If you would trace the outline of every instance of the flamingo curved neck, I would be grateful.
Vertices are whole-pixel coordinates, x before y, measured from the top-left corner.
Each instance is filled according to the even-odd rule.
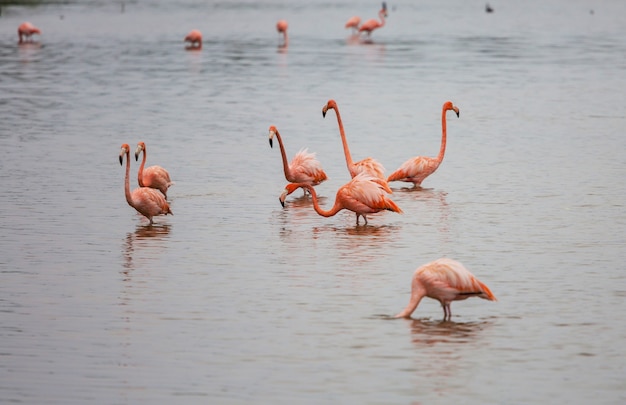
[[[447,110],[443,108],[442,113],[442,139],[439,154],[437,158],[437,159],[440,163],[443,160],[445,152],[447,139],[446,117],[446,114]]]
[[[284,168],[284,172],[285,176],[288,181],[293,181],[292,178],[286,153],[285,151],[283,141],[277,129],[275,132],[279,145],[281,153]]]
[[[146,154],[147,154],[145,149],[142,150],[142,155],[143,155],[141,164],[138,171],[138,182],[141,187],[143,187],[144,186],[143,181],[143,174],[144,166],[146,162]]]
[[[126,153],[126,158],[127,162],[126,166],[125,183],[125,195],[127,203],[132,207],[134,207],[134,206],[130,191],[129,179],[130,171],[130,153],[128,150]]]
[[[319,204],[315,189],[311,186],[307,184],[302,185],[307,189],[308,189],[312,197],[315,211],[320,215],[325,217],[329,217],[333,216],[343,209],[343,207],[336,198],[335,202],[333,206],[330,210],[323,210],[319,205]]]
[[[401,312],[394,317],[397,318],[406,318],[410,317],[412,313],[416,310],[421,300],[425,295],[425,294],[420,287],[419,282],[414,278],[412,282],[412,287],[410,300],[406,308]]]
[[[379,27],[383,27],[385,24],[385,20],[384,15],[385,17],[385,11],[383,10],[382,9],[379,13],[379,17],[381,21]]]
[[[336,113],[337,121],[339,126],[340,134],[344,151],[346,161],[349,172],[352,174],[352,170],[354,165],[349,148],[346,137],[340,114],[338,109],[336,106],[334,109]]]

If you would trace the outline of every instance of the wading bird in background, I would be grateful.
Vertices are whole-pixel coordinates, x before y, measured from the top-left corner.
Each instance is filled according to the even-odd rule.
[[[386,2],[382,2],[382,8],[378,13],[380,21],[375,19],[371,19],[363,23],[359,28],[359,33],[366,32],[369,38],[372,31],[379,28],[383,27],[385,24],[385,17],[387,17],[387,9]]]
[[[411,295],[409,304],[404,310],[395,316],[395,318],[409,318],[415,310],[423,297],[428,297],[439,301],[444,311],[444,320],[450,320],[451,316],[450,305],[452,301],[464,300],[473,296],[496,302],[496,298],[487,286],[478,279],[458,261],[447,258],[441,258],[423,265],[416,270],[413,276],[411,287]]]
[[[19,39],[19,43],[29,42],[32,41],[31,35],[36,34],[42,35],[39,29],[29,22],[24,22],[18,26],[17,30]]]
[[[323,118],[329,109],[335,110],[343,146],[347,166],[352,179],[358,174],[362,172],[366,172],[375,177],[384,180],[384,166],[376,160],[370,157],[364,159],[355,163],[353,162],[348,145],[341,118],[336,102],[332,99],[327,102],[327,104],[322,108]]]
[[[347,209],[356,213],[356,224],[359,225],[359,217],[362,216],[367,226],[367,220],[366,215],[385,210],[402,213],[402,210],[386,195],[392,191],[388,186],[385,181],[374,177],[366,173],[360,173],[349,182],[341,187],[337,190],[335,201],[333,207],[329,210],[324,210],[319,206],[317,196],[315,190],[311,185],[302,183],[289,183],[281,195],[280,200],[283,207],[286,197],[298,188],[302,187],[308,189],[313,199],[314,208],[317,213],[322,216],[327,217],[333,216],[343,209]]]
[[[286,48],[288,45],[288,33],[287,35],[288,24],[286,20],[279,20],[276,25],[276,28],[279,34],[283,33],[283,43],[278,45],[281,47]]]
[[[200,31],[196,29],[194,29],[188,33],[184,40],[185,43],[189,42],[189,45],[185,48],[188,50],[201,50],[202,48],[202,35]]]
[[[169,187],[175,183],[171,181],[168,171],[160,166],[154,165],[144,169],[147,154],[146,147],[144,142],[139,142],[136,149],[135,154],[136,161],[137,161],[140,153],[143,152],[143,158],[138,173],[138,183],[140,187],[147,187],[159,190],[167,200],[167,192]]]
[[[351,28],[352,30],[352,34],[354,35],[358,34],[358,31],[361,20],[359,16],[353,16],[346,22],[345,27],[346,29]]]
[[[122,144],[119,159],[121,166],[123,163],[124,154],[127,160],[125,176],[125,195],[127,203],[145,217],[149,219],[151,225],[153,222],[153,216],[172,214],[173,215],[165,198],[160,192],[154,189],[146,187],[140,187],[130,192],[129,180],[130,164],[130,148],[128,144]]]
[[[293,158],[289,164],[288,162],[282,138],[275,126],[269,126],[269,144],[273,149],[273,137],[276,136],[280,148],[284,172],[286,180],[292,183],[303,183],[315,186],[326,180],[327,176],[323,170],[320,163],[316,158],[314,153],[310,153],[305,149],[301,149]],[[306,194],[307,190],[303,189]]]
[[[445,154],[447,132],[446,125],[446,112],[450,110],[454,111],[459,118],[459,109],[449,101],[443,104],[442,113],[442,137],[439,155],[436,158],[420,156],[412,158],[403,163],[400,167],[387,178],[387,182],[398,181],[410,182],[414,183],[414,187],[420,187],[423,180],[437,170],[443,159]]]

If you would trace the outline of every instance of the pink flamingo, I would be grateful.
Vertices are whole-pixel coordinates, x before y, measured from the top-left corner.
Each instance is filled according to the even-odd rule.
[[[140,187],[130,192],[129,180],[130,164],[130,148],[128,144],[122,144],[119,159],[121,166],[123,163],[123,158],[126,154],[127,165],[126,163],[125,186],[125,193],[126,199],[129,205],[137,210],[142,215],[149,219],[151,225],[153,223],[153,216],[172,214],[173,215],[167,202],[162,194],[157,190],[147,187]]]
[[[37,34],[41,35],[41,31],[39,29],[29,22],[25,22],[20,24],[17,31],[19,39],[19,43],[24,43],[22,42],[30,41],[33,34]]]
[[[356,16],[353,16],[346,22],[345,27],[346,29],[351,28],[353,33],[354,34],[358,33],[359,25],[361,21],[360,17]]]
[[[304,183],[315,186],[326,180],[327,176],[323,170],[320,163],[316,158],[314,153],[308,153],[307,149],[302,149],[295,155],[290,164],[288,162],[282,138],[275,126],[269,126],[269,141],[270,147],[273,147],[273,137],[276,136],[280,147],[284,171],[286,180],[292,183]]]
[[[438,300],[441,304],[444,312],[444,320],[450,320],[451,316],[450,305],[452,301],[461,300],[474,296],[493,301],[497,300],[488,287],[478,279],[459,262],[448,258],[441,258],[423,265],[415,271],[412,281],[410,302],[404,310],[395,316],[395,318],[409,318],[416,308],[423,297],[427,297]]]
[[[383,27],[385,24],[385,17],[387,17],[387,11],[386,2],[382,2],[382,8],[378,13],[380,21],[375,19],[371,19],[365,22],[361,25],[359,29],[359,33],[363,32],[367,32],[368,36],[370,36],[372,31],[379,28]]]
[[[347,166],[352,179],[358,174],[365,171],[375,177],[385,180],[384,173],[384,166],[376,160],[370,157],[364,159],[355,163],[353,162],[346,138],[344,129],[339,111],[336,102],[331,99],[327,103],[322,109],[323,117],[324,117],[329,109],[335,110],[343,146]]]
[[[288,33],[287,35],[288,24],[286,20],[279,20],[276,25],[276,28],[279,34],[282,33],[283,35],[283,44],[279,46],[282,47],[286,48],[288,45]]]
[[[446,146],[447,133],[446,126],[446,112],[450,110],[454,111],[459,118],[459,109],[449,101],[443,104],[442,113],[442,140],[439,154],[436,158],[419,156],[410,159],[405,162],[394,172],[387,178],[387,182],[396,181],[413,182],[415,187],[420,187],[423,180],[434,172],[435,172],[443,160]]]
[[[194,29],[188,33],[184,40],[184,42],[189,42],[189,45],[185,48],[188,50],[201,50],[202,48],[202,35],[200,31],[196,29]]]
[[[144,142],[139,142],[136,149],[135,154],[136,162],[140,153],[143,152],[143,158],[138,173],[138,183],[140,187],[147,187],[160,190],[160,191],[167,200],[167,192],[169,187],[174,184],[171,180],[168,171],[160,166],[154,165],[144,169],[147,155],[146,146]]]
[[[356,223],[359,224],[359,217],[362,216],[367,226],[367,221],[366,214],[370,214],[385,210],[402,213],[402,211],[386,194],[392,192],[384,180],[374,177],[367,173],[360,173],[349,182],[341,187],[337,190],[335,201],[333,207],[329,210],[325,211],[319,206],[317,196],[315,190],[311,185],[304,183],[288,183],[280,198],[281,203],[284,208],[284,202],[286,197],[300,187],[305,188],[310,192],[313,199],[314,208],[317,213],[322,216],[327,217],[333,216],[343,209],[347,209],[356,213]]]

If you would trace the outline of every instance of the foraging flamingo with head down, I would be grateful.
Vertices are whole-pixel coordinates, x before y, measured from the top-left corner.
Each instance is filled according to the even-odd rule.
[[[283,34],[283,43],[278,46],[286,48],[288,45],[288,33],[287,35],[288,24],[286,20],[279,20],[276,25],[276,28],[279,34]]]
[[[471,297],[477,297],[492,301],[498,300],[487,286],[478,279],[458,261],[447,258],[441,258],[423,265],[416,270],[412,280],[410,301],[406,308],[395,316],[395,318],[409,318],[415,310],[423,297],[428,297],[439,301],[444,311],[444,320],[450,320],[452,315],[450,307],[451,301],[464,300]]]
[[[331,99],[327,103],[322,109],[323,117],[324,117],[329,109],[333,109],[336,115],[345,156],[347,166],[352,179],[358,174],[362,172],[366,172],[375,177],[385,181],[384,173],[385,169],[376,159],[369,157],[355,163],[352,159],[341,118],[336,102]]]
[[[157,190],[147,187],[141,187],[134,189],[131,194],[129,183],[130,161],[130,148],[128,144],[122,144],[119,159],[121,166],[123,163],[124,154],[126,156],[125,189],[125,195],[127,203],[145,217],[149,219],[151,225],[153,222],[153,217],[161,215],[173,214],[164,196]]]
[[[309,153],[307,149],[301,149],[293,158],[290,163],[288,162],[282,138],[276,127],[272,125],[269,128],[269,141],[270,147],[273,147],[273,140],[274,136],[278,139],[283,165],[284,172],[286,180],[292,183],[304,183],[315,186],[326,180],[327,176],[320,163],[316,158],[315,153]]]
[[[33,40],[31,38],[32,34],[37,34],[41,35],[40,29],[39,29],[29,22],[24,22],[19,25],[17,30],[19,39],[19,43],[22,43]]]
[[[448,100],[442,107],[442,139],[439,153],[436,158],[420,156],[412,158],[403,163],[400,167],[387,178],[387,182],[397,181],[412,182],[416,188],[420,187],[425,178],[435,172],[443,160],[445,152],[447,139],[446,116],[446,112],[452,110],[459,118],[459,109]]]
[[[383,27],[385,24],[385,17],[387,17],[387,11],[386,2],[382,2],[382,8],[378,13],[380,21],[375,19],[371,19],[365,22],[361,25],[359,29],[359,33],[366,32],[369,37],[373,30]]]
[[[353,16],[346,22],[345,27],[346,29],[351,28],[352,30],[353,35],[357,34],[358,32],[361,19],[359,16]]]
[[[188,50],[201,50],[202,48],[202,35],[200,31],[196,29],[193,29],[195,30],[190,31],[184,39],[185,43],[189,42],[189,45],[185,48]]]
[[[169,187],[175,183],[171,181],[168,171],[162,167],[157,165],[151,166],[144,169],[145,163],[146,163],[147,153],[145,142],[139,142],[136,149],[135,154],[136,162],[140,153],[143,152],[143,157],[138,173],[138,184],[142,187],[147,187],[159,190],[167,200],[167,192]]]
[[[350,181],[338,189],[333,207],[329,210],[323,210],[319,205],[317,196],[315,190],[311,185],[304,183],[289,183],[280,197],[280,201],[283,206],[286,197],[300,187],[305,188],[310,192],[313,199],[314,208],[317,213],[322,216],[327,217],[333,216],[343,209],[347,209],[356,213],[356,224],[359,225],[359,217],[362,216],[367,226],[367,215],[385,210],[402,213],[402,210],[386,195],[392,192],[386,182],[367,173],[360,173]]]

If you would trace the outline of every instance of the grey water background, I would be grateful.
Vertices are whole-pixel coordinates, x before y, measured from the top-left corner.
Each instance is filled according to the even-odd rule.
[[[496,12],[485,14],[483,1],[390,1],[387,25],[374,33],[370,44],[354,43],[342,25],[352,15],[375,18],[379,2],[138,0],[125,2],[85,1],[3,6],[0,21],[0,402],[36,404],[131,403],[366,403],[370,404],[493,403],[623,403],[626,399],[626,153],[626,2],[551,1],[491,2]],[[267,145],[267,127],[276,125],[284,138],[289,159],[303,146],[316,153],[330,179],[316,189],[328,209],[338,188],[349,180],[334,114],[322,118],[321,107],[331,98],[338,102],[354,159],[375,156],[390,173],[411,156],[438,154],[441,135],[441,105],[448,99],[460,108],[460,117],[448,114],[448,146],[442,166],[416,192],[394,182],[392,198],[405,212],[372,215],[367,226],[356,226],[352,212],[322,219],[299,191],[290,196],[284,210],[277,200],[285,182],[278,150]],[[410,321],[389,319],[408,303],[411,276],[417,266],[443,256],[458,259],[493,290],[499,302],[474,299],[452,303],[452,322],[441,322],[443,312],[436,300],[424,299]],[[147,143],[148,163],[166,167],[176,183],[168,192],[174,216],[158,217],[153,227],[124,202],[120,144],[142,141]],[[28,20],[43,30],[37,45],[17,46],[16,26]],[[204,32],[203,51],[185,52],[182,39],[193,27]],[[290,48],[280,52],[274,23],[281,18],[289,20]],[[131,186],[136,187],[137,162],[132,161]]]

